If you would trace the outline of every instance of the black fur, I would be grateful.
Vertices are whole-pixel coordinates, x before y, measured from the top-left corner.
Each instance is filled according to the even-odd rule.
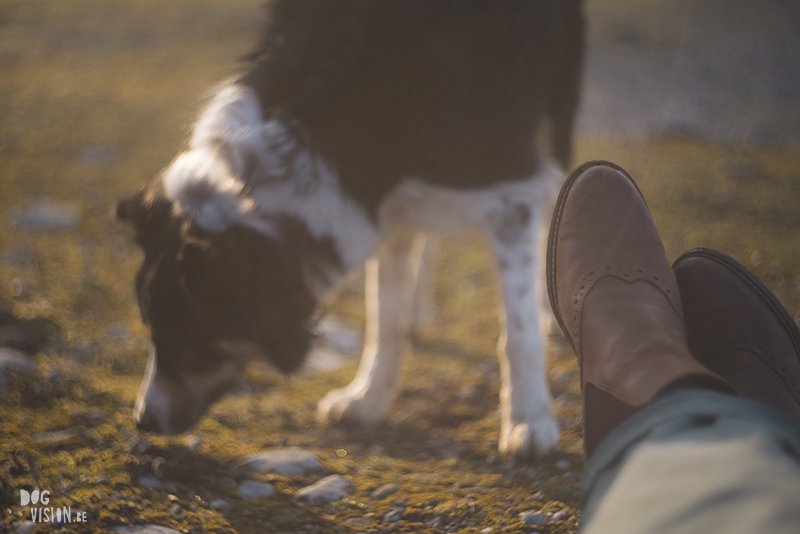
[[[550,122],[554,155],[566,169],[570,154],[573,117],[577,106],[583,39],[581,0],[274,0],[269,4],[266,36],[253,58],[253,67],[243,80],[257,91],[266,117],[283,116],[302,125],[318,150],[337,167],[344,191],[374,213],[381,199],[404,178],[413,177],[451,188],[482,188],[497,182],[530,177],[539,164],[534,138],[544,119]]]
[[[160,195],[159,186],[119,203],[117,211],[119,217],[133,222],[136,228],[136,239],[145,252],[145,258],[136,279],[136,290],[143,321],[150,326],[152,339],[158,358],[159,370],[177,378],[181,373],[206,373],[226,360],[216,347],[218,341],[245,340],[256,344],[276,367],[284,372],[293,372],[301,366],[308,351],[311,339],[307,323],[315,304],[302,279],[303,268],[310,263],[307,257],[311,248],[331,268],[339,264],[328,243],[314,241],[304,226],[296,221],[283,221],[284,235],[292,237],[299,247],[290,247],[250,229],[233,227],[219,234],[209,234],[189,224],[184,218],[173,213],[171,202]]]
[[[572,125],[577,103],[583,39],[581,0],[272,0],[264,40],[250,59],[250,70],[239,79],[256,90],[266,119],[277,117],[293,132],[298,151],[314,149],[335,166],[344,193],[375,215],[383,197],[409,176],[451,189],[479,188],[532,176],[541,164],[538,140],[545,125],[552,155],[565,167],[570,156]],[[302,220],[272,218],[278,239],[238,225],[216,235],[201,230],[177,213],[159,183],[117,206],[118,217],[135,223],[136,239],[146,254],[135,285],[143,320],[150,325],[158,372],[166,375],[179,390],[191,374],[213,375],[228,357],[219,350],[218,341],[248,341],[257,345],[278,369],[291,373],[303,363],[311,341],[308,322],[315,303],[307,283],[321,280],[343,267],[333,243],[313,237]],[[173,429],[184,429],[203,412],[190,411],[191,396],[177,394],[179,406],[169,415]],[[510,214],[509,227],[518,227],[532,215],[518,206]],[[249,186],[259,183],[259,166],[253,163],[240,178]],[[200,402],[203,409],[231,384],[221,384]],[[160,430],[144,413],[139,428]]]

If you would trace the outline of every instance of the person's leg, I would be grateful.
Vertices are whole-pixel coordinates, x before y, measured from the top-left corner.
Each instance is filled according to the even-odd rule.
[[[611,164],[586,164],[573,173],[563,188],[554,217],[548,249],[548,287],[556,316],[579,357],[585,401],[585,440],[588,462],[585,480],[586,495],[582,525],[587,533],[800,532],[800,432],[791,420],[761,404],[735,397],[729,383],[713,373],[700,371],[688,351],[675,278],[666,264],[663,248],[642,199],[629,176]],[[733,379],[733,387],[741,387],[738,374],[715,367],[725,379]],[[797,350],[783,356],[797,362]],[[792,325],[782,330],[784,336],[792,337]],[[769,375],[762,370],[750,376]],[[696,334],[689,341],[699,343]]]
[[[588,465],[584,480],[584,501],[580,530],[585,534],[797,534],[800,530],[800,432],[790,419],[759,403],[711,391],[692,389],[667,394],[626,421],[599,446]]]

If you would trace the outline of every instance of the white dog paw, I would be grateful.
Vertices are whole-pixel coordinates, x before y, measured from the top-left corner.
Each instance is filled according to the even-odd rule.
[[[376,424],[382,420],[388,411],[391,399],[378,398],[374,395],[370,395],[360,391],[353,391],[346,387],[330,391],[318,404],[318,418],[323,422],[331,424],[340,423],[363,426],[368,426]]]
[[[552,417],[548,416],[535,421],[513,424],[503,425],[499,442],[499,450],[502,455],[521,461],[528,462],[542,458],[554,450],[558,442],[559,434],[558,426]]]

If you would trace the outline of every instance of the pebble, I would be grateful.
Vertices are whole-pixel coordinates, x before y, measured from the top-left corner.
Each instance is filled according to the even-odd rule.
[[[181,509],[181,508],[180,504],[176,503],[175,503],[171,505],[169,509],[169,512],[174,515],[178,513]]]
[[[14,527],[14,534],[29,534],[32,532],[34,532],[37,527],[37,524],[31,521],[24,521],[17,523]]]
[[[83,426],[76,426],[57,431],[36,433],[31,436],[31,442],[52,445],[56,445],[68,442],[77,437],[88,435],[88,429]]]
[[[179,531],[163,526],[152,524],[142,524],[144,525],[120,526],[112,527],[109,531],[120,534],[181,534]]]
[[[183,439],[187,449],[192,452],[196,452],[202,444],[202,440],[198,437],[194,435],[188,435]]]
[[[555,463],[555,465],[556,469],[565,470],[569,468],[571,466],[570,462],[569,462],[565,460],[561,460]]]
[[[229,502],[223,499],[217,499],[213,500],[209,503],[211,507],[217,510],[222,510],[229,509],[233,506]]]
[[[48,199],[42,199],[23,207],[16,207],[11,209],[8,218],[11,227],[20,229],[37,231],[60,230],[74,228],[78,224],[80,217],[80,209],[74,204],[59,202]]]
[[[554,522],[551,516],[545,512],[526,512],[520,514],[520,519],[524,524],[532,526],[538,526],[548,524]]]
[[[251,480],[246,480],[241,482],[238,486],[239,491],[245,499],[253,499],[263,497],[272,497],[275,493],[274,486],[269,483]]]
[[[397,492],[400,488],[399,484],[393,483],[388,483],[379,487],[372,492],[371,498],[375,500],[381,500]]]
[[[295,495],[298,501],[303,502],[309,505],[319,507],[324,507],[333,502],[340,500],[355,489],[355,485],[351,482],[338,475],[330,475],[309,486],[303,488],[297,491]]]
[[[236,468],[239,472],[272,473],[287,476],[300,476],[323,470],[318,458],[312,452],[296,447],[281,449],[273,449],[247,456],[240,461]]]
[[[401,519],[405,509],[401,507],[397,507],[386,513],[383,517],[382,523],[385,524],[395,522]]]
[[[569,513],[562,511],[560,511],[553,514],[552,518],[553,522],[558,522],[563,521],[569,519],[570,515]]]
[[[98,475],[93,479],[93,483],[96,485],[111,485],[111,482],[109,478],[105,475]]]
[[[353,517],[355,518],[350,518],[344,521],[344,524],[352,528],[356,529],[363,528],[367,528],[371,526],[373,522],[371,519],[364,517]]]
[[[494,528],[490,527],[486,527],[480,531],[481,533],[482,534],[488,534],[492,532]]]
[[[9,382],[9,378],[13,375],[33,377],[37,374],[37,368],[36,363],[33,357],[19,350],[5,347],[0,347],[0,395],[7,393]]]

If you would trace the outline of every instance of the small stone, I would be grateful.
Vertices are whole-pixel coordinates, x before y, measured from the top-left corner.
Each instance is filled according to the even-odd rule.
[[[303,488],[297,491],[296,496],[297,500],[305,503],[311,506],[324,507],[333,502],[340,500],[355,489],[355,485],[351,482],[338,475],[330,475],[309,486]]]
[[[179,531],[163,526],[152,524],[142,524],[144,525],[120,526],[112,527],[109,531],[120,534],[181,534]]]
[[[488,534],[492,532],[494,528],[490,527],[486,527],[480,531],[481,533],[482,534]]]
[[[23,376],[29,378],[35,377],[37,373],[37,368],[35,360],[29,355],[19,350],[5,347],[0,347],[0,395],[5,394],[8,390],[9,380],[12,375]]]
[[[180,504],[176,503],[175,503],[171,505],[169,509],[169,512],[174,515],[178,513],[181,509],[181,508]]]
[[[400,488],[399,484],[393,483],[387,483],[374,490],[371,495],[371,498],[375,500],[381,500],[397,492]]]
[[[57,431],[49,432],[44,432],[33,434],[30,438],[32,442],[37,443],[51,445],[56,445],[69,442],[75,438],[78,437],[87,435],[88,429],[83,426],[77,426]]]
[[[111,482],[109,478],[105,475],[99,475],[95,477],[94,476],[93,483],[96,485],[111,485]]]
[[[397,507],[385,514],[381,523],[385,524],[395,522],[401,519],[405,509]]]
[[[265,497],[272,497],[275,493],[274,487],[269,483],[251,480],[246,480],[241,482],[238,487],[239,491],[245,499],[251,499]]]
[[[318,458],[312,452],[296,447],[281,449],[274,449],[247,456],[238,463],[236,469],[241,472],[250,472],[263,474],[270,473],[287,476],[300,476],[323,470]]]
[[[194,435],[189,435],[184,438],[184,442],[186,447],[189,451],[196,452],[202,444],[202,440],[198,437]]]
[[[350,527],[356,529],[363,528],[367,528],[372,526],[372,520],[368,518],[364,517],[353,517],[355,518],[350,518],[344,521],[345,524]]]
[[[217,499],[210,502],[210,506],[216,510],[222,510],[229,509],[233,506],[227,501],[222,499]]]
[[[35,531],[37,524],[31,521],[23,521],[16,524],[13,531],[16,534],[29,534]]]
[[[532,526],[538,526],[548,524],[553,522],[552,518],[548,514],[544,512],[527,512],[519,514],[520,519],[524,524]]]
[[[561,460],[555,463],[555,467],[560,470],[564,470],[568,469],[571,465],[569,461],[563,460]]]
[[[79,223],[80,211],[76,205],[43,199],[24,206],[13,208],[10,212],[8,217],[10,225],[15,228],[27,230],[40,231],[69,229],[74,227]]]
[[[553,522],[558,522],[567,520],[570,516],[571,515],[563,511],[560,511],[553,514],[552,519]]]

